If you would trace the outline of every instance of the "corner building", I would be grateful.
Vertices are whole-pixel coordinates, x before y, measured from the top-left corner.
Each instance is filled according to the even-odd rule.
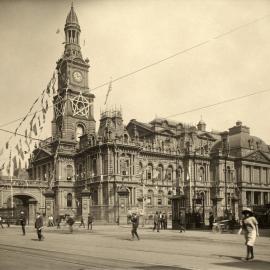
[[[126,216],[130,209],[136,209],[144,214],[145,223],[152,223],[155,211],[167,212],[169,219],[172,213],[171,200],[172,196],[181,194],[185,196],[185,209],[187,213],[198,213],[207,222],[210,211],[219,216],[229,213],[238,217],[242,207],[267,204],[270,198],[270,148],[261,139],[251,135],[248,127],[238,121],[235,126],[224,132],[207,132],[205,123],[201,120],[197,126],[157,118],[146,124],[133,119],[124,126],[121,110],[115,109],[102,112],[100,116],[99,130],[96,130],[96,122],[94,118],[94,96],[89,90],[88,80],[89,60],[83,58],[79,42],[81,30],[74,8],[72,6],[65,23],[65,48],[63,56],[57,61],[58,83],[58,91],[54,99],[54,116],[52,122],[52,137],[44,141],[33,152],[29,169],[30,179],[48,182],[49,188],[44,194],[46,201],[44,212],[55,216],[69,214],[76,216],[84,215],[85,219],[90,211],[96,221],[111,223],[119,222],[121,216]]]

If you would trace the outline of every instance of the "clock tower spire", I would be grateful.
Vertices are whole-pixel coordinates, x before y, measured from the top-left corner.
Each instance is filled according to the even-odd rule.
[[[67,54],[82,57],[80,47],[80,35],[81,31],[77,16],[74,10],[73,3],[72,3],[70,11],[66,19],[66,22],[64,30],[65,30],[65,54]]]
[[[52,136],[64,140],[70,140],[78,143],[80,135],[95,133],[95,124],[93,108],[93,104],[95,96],[89,91],[88,81],[89,59],[83,59],[80,44],[80,36],[81,30],[76,13],[72,4],[69,12],[67,16],[64,29],[65,33],[65,48],[62,57],[57,61],[58,83],[58,89],[57,94],[54,98],[54,118],[52,122]]]

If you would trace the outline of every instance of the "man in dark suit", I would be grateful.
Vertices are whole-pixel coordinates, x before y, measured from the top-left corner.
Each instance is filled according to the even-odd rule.
[[[22,229],[23,235],[27,234],[26,233],[25,231],[26,219],[25,213],[22,211],[21,210],[20,217],[20,222]]]
[[[159,215],[157,211],[156,214],[154,216],[154,225],[153,230],[154,232],[156,228],[158,233],[159,232],[159,228],[160,224]]]
[[[69,216],[66,222],[69,226],[69,229],[70,233],[73,233],[73,225],[75,222],[74,218],[71,216]]]
[[[179,229],[182,234],[183,230],[185,233],[185,224],[186,226],[185,221],[185,216],[183,212],[181,211],[180,210],[179,217]]]
[[[88,231],[90,226],[92,231],[92,229],[93,217],[91,213],[89,213],[88,216]]]
[[[136,236],[139,241],[140,239],[138,235],[137,231],[139,224],[139,218],[137,214],[136,213],[132,213],[131,221],[132,223],[132,229],[131,234],[132,232],[132,239],[130,240],[134,240],[134,236]]]
[[[35,224],[35,227],[37,231],[38,239],[39,241],[44,240],[44,238],[42,234],[43,224],[43,219],[41,215],[39,214],[41,213],[37,213]]]

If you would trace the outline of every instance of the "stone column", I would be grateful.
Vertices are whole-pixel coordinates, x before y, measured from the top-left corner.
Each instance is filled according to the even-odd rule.
[[[234,215],[236,220],[239,220],[239,199],[235,194],[232,198],[233,210],[232,208],[233,212],[233,216]]]
[[[56,217],[54,211],[54,200],[55,194],[53,190],[51,189],[47,189],[43,194],[45,197],[45,209],[46,219],[44,221],[45,224],[47,224],[48,218],[51,214],[55,219]]]
[[[117,193],[118,193],[118,225],[127,224],[127,212],[129,205],[128,200],[129,202],[129,192],[128,188],[123,185],[118,189]]]
[[[216,196],[216,197],[211,200],[213,200],[213,204],[214,214],[215,218],[222,217],[224,213],[223,214],[222,202],[223,198],[218,196]]]
[[[85,223],[86,223],[88,219],[88,215],[90,212],[90,197],[91,193],[86,187],[81,193],[81,197],[82,209],[81,213]]]
[[[254,191],[251,191],[251,200],[250,204],[253,205],[254,205]]]
[[[28,212],[29,210],[28,219],[29,224],[32,224],[30,225],[34,224],[35,220],[36,213],[37,211],[36,212],[37,208],[36,210],[37,206],[37,201],[34,199],[29,199],[28,204],[29,202],[29,207]]]

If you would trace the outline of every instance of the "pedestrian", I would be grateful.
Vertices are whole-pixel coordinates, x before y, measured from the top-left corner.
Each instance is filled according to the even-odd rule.
[[[59,215],[56,219],[57,229],[58,229],[62,228],[60,226],[61,222],[61,218]]]
[[[181,213],[180,211],[179,216],[179,229],[181,234],[184,230],[185,233],[185,217],[182,211]]]
[[[213,213],[211,211],[209,214],[209,229],[212,230],[213,229],[214,217]]]
[[[26,217],[24,211],[21,211],[19,220],[20,220],[21,227],[22,229],[23,235],[26,235],[25,227],[26,223]]]
[[[81,222],[79,226],[80,228],[82,225],[85,229],[85,225],[84,220],[82,215],[81,218]]]
[[[11,217],[7,216],[6,221],[7,226],[9,229],[10,225],[10,218]]]
[[[75,222],[73,218],[74,217],[69,216],[66,222],[69,226],[69,229],[70,233],[73,233],[73,225]]]
[[[44,240],[44,236],[42,235],[43,223],[43,219],[39,212],[37,212],[36,220],[35,222],[35,226],[37,233],[38,239],[39,241]]]
[[[139,224],[139,215],[138,217],[137,213],[133,212],[135,213],[132,213],[131,219],[132,225],[132,229],[131,233],[132,235],[132,239],[130,240],[134,240],[136,238],[133,236],[136,236],[139,241],[140,239],[138,235],[137,231]]]
[[[53,227],[54,225],[53,221],[53,217],[51,214],[48,218],[48,227]]]
[[[90,226],[92,231],[92,229],[93,217],[91,213],[89,213],[88,216],[88,231]]]
[[[0,217],[0,225],[2,228],[3,229],[4,229],[3,224],[3,220],[1,216]]]
[[[247,247],[247,251],[245,260],[252,260],[254,257],[254,246],[256,239],[257,236],[259,236],[258,225],[258,223],[256,219],[253,215],[253,213],[251,209],[249,208],[243,208],[242,212],[243,216],[241,227],[238,233],[239,235],[243,231],[245,239],[245,244]]]
[[[154,232],[156,228],[157,232],[159,232],[159,215],[157,211],[154,216],[154,225],[153,230]]]
[[[159,225],[160,229],[164,229],[164,218],[162,213],[161,212],[160,210],[159,215],[159,223],[160,227]]]
[[[165,213],[163,214],[164,220],[164,228],[166,231],[167,227],[167,213]]]

